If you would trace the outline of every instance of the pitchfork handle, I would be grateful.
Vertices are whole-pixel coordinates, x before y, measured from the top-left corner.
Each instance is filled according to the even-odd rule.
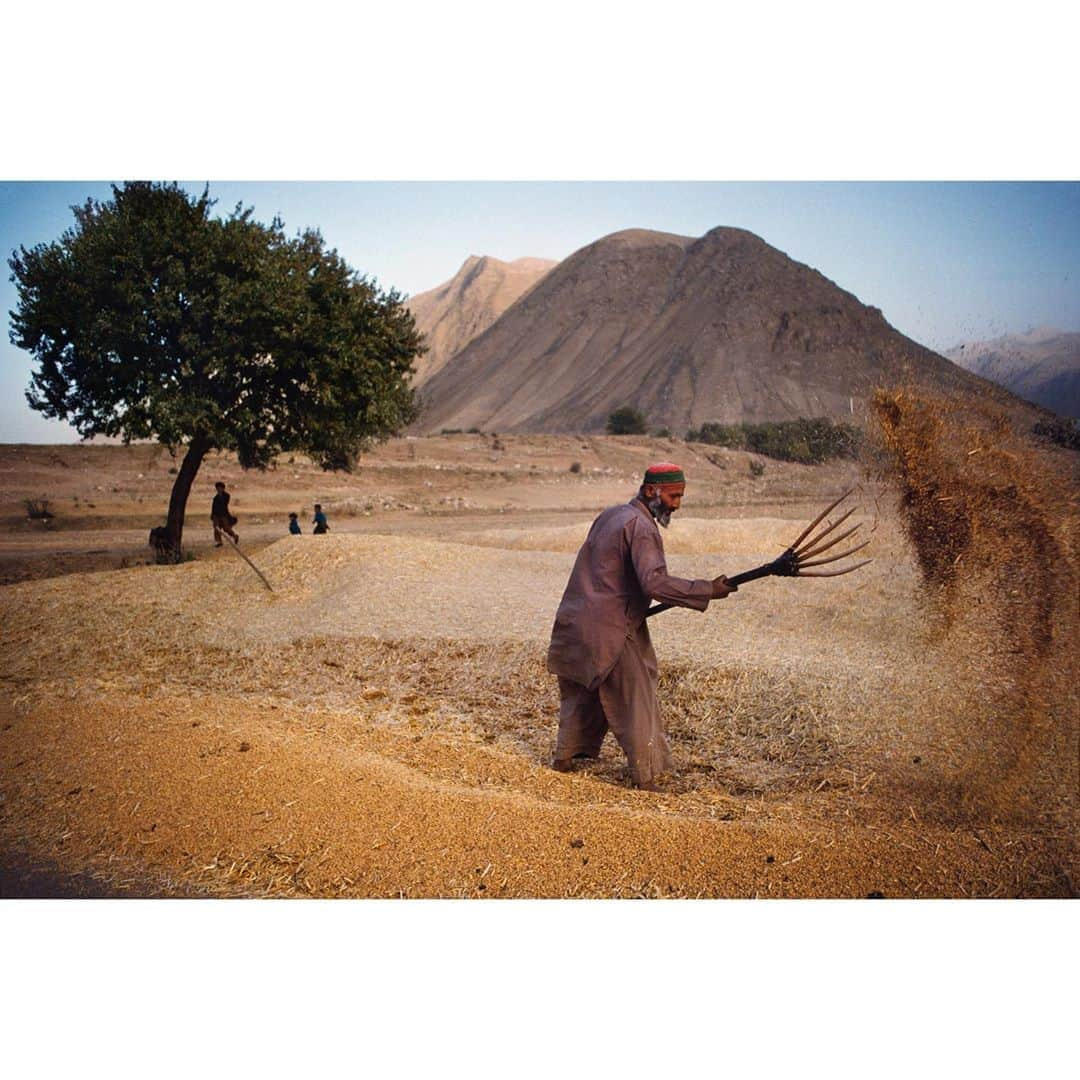
[[[757,579],[775,574],[780,570],[781,559],[774,561],[754,569],[739,574],[727,579],[729,584],[735,587]],[[646,619],[677,605],[669,603],[664,603],[651,607],[645,614]]]

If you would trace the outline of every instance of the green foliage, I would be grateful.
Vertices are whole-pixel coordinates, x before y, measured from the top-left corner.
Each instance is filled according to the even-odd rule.
[[[1071,450],[1080,450],[1080,421],[1061,417],[1055,417],[1051,419],[1038,421],[1033,427],[1032,431],[1038,438]]]
[[[858,428],[824,418],[808,419],[801,418],[793,421],[750,423],[727,425],[710,422],[687,432],[686,440],[753,452],[772,458],[806,464],[818,464],[836,457],[854,457],[858,452],[862,436]]]
[[[749,464],[749,469],[750,473],[753,477],[758,478],[764,474],[766,467],[765,463],[757,459],[750,459]]]
[[[672,433],[670,428],[664,427],[653,432],[653,436],[657,438],[672,438]]]
[[[606,428],[608,434],[615,435],[622,435],[645,434],[647,430],[647,420],[644,414],[630,406],[623,406],[613,411],[608,418]]]
[[[184,444],[236,452],[242,466],[265,468],[281,451],[302,451],[326,468],[350,468],[361,449],[408,423],[417,412],[408,380],[412,360],[423,350],[412,318],[395,291],[384,292],[357,274],[311,229],[289,239],[280,220],[264,226],[239,205],[226,219],[213,218],[208,191],[193,199],[175,184],[129,183],[114,189],[112,200],[73,208],[76,221],[57,241],[14,252],[9,262],[19,295],[11,323],[11,342],[31,352],[39,363],[26,396],[31,407],[50,417],[69,420],[82,436],[102,434],[130,439],[155,437],[170,448]]]

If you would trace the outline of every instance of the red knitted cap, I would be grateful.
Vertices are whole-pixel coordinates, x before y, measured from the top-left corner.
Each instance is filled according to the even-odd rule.
[[[668,462],[663,462],[650,465],[645,472],[644,483],[649,484],[671,485],[676,484],[685,484],[685,476],[681,467],[676,464]]]

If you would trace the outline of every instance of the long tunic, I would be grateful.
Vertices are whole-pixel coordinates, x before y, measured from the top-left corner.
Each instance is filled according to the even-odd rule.
[[[579,553],[556,615],[548,656],[548,670],[560,677],[560,719],[555,758],[566,761],[576,756],[595,757],[609,728],[627,756],[631,777],[636,784],[646,783],[673,767],[671,753],[662,725],[656,693],[657,665],[644,615],[652,599],[705,611],[712,594],[711,581],[679,579],[668,574],[658,527],[642,502],[638,499],[606,511],[596,519]]]
[[[611,671],[628,641],[642,628],[648,641],[645,613],[653,600],[705,611],[713,594],[710,580],[688,580],[668,575],[660,530],[645,505],[637,497],[629,503],[605,510],[594,522],[576,560],[556,615],[548,655],[548,671],[595,690]]]

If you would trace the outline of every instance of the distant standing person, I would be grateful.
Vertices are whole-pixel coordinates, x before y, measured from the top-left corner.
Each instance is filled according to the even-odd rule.
[[[167,527],[163,526],[151,528],[149,536],[149,544],[155,551],[155,562],[160,565],[174,563],[171,539]]]
[[[289,512],[289,533],[295,535],[302,535],[302,530],[298,520],[298,515],[294,512]]]
[[[222,546],[222,534],[228,535],[234,543],[238,543],[239,538],[233,527],[238,519],[229,512],[230,495],[226,490],[224,482],[219,481],[215,483],[216,493],[212,501],[211,516],[213,528],[215,546]]]
[[[327,518],[322,509],[321,504],[314,504],[314,512],[313,522],[315,526],[313,530],[313,534],[325,534],[329,529]]]

